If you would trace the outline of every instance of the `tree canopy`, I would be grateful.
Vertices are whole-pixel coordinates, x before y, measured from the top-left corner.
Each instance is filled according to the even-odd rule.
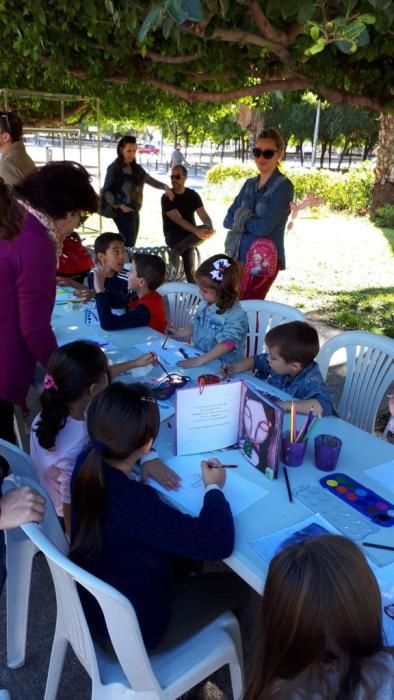
[[[2,43],[0,66],[1,87],[66,92],[102,98],[104,113],[118,119],[134,114],[149,120],[159,105],[172,105],[181,98],[193,104],[199,102],[219,103],[275,91],[310,90],[331,102],[341,102],[381,112],[393,111],[394,3],[390,0],[200,0],[166,0],[151,2],[124,0],[61,0],[0,0],[0,16]]]

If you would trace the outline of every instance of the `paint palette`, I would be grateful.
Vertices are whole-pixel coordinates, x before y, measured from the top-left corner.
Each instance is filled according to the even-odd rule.
[[[340,473],[334,473],[328,475],[319,481],[321,485],[348,505],[354,508],[377,525],[381,527],[390,527],[394,525],[394,505],[367,487],[361,484],[348,475]]]
[[[341,502],[325,489],[322,489],[320,483],[306,484],[300,486],[295,490],[294,494],[298,500],[309,508],[314,512],[320,514],[340,532],[344,535],[355,541],[361,541],[370,535],[379,532],[379,527],[360,512],[348,507],[350,504],[350,500],[346,504]],[[330,474],[323,481],[333,478],[334,475]]]

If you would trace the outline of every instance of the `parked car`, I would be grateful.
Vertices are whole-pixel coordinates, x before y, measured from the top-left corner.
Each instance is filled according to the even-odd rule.
[[[160,149],[152,144],[144,143],[146,144],[138,144],[138,152],[141,154],[159,155],[160,151]]]

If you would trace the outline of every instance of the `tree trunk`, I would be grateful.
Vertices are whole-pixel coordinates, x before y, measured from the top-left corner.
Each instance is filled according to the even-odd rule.
[[[324,160],[327,147],[327,142],[323,141],[321,144],[320,166],[321,169],[325,168],[324,167]]]
[[[330,142],[328,146],[328,165],[329,169],[331,169],[332,155],[332,143]]]
[[[301,141],[298,146],[300,159],[300,164],[302,168],[304,163],[303,146],[303,141]]]
[[[379,141],[376,167],[375,172],[375,182],[372,193],[371,212],[374,212],[378,208],[388,204],[394,205],[394,113],[381,114],[380,120]]]
[[[342,163],[343,160],[347,152],[348,146],[348,142],[346,142],[342,151],[339,158],[337,168],[338,172],[340,170]]]

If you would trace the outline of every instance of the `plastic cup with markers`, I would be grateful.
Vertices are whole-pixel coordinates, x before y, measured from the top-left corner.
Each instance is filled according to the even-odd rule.
[[[307,441],[297,441],[298,434],[295,434],[293,440],[290,431],[285,431],[282,436],[282,442],[281,459],[284,464],[290,467],[299,467],[303,462],[307,446]]]

